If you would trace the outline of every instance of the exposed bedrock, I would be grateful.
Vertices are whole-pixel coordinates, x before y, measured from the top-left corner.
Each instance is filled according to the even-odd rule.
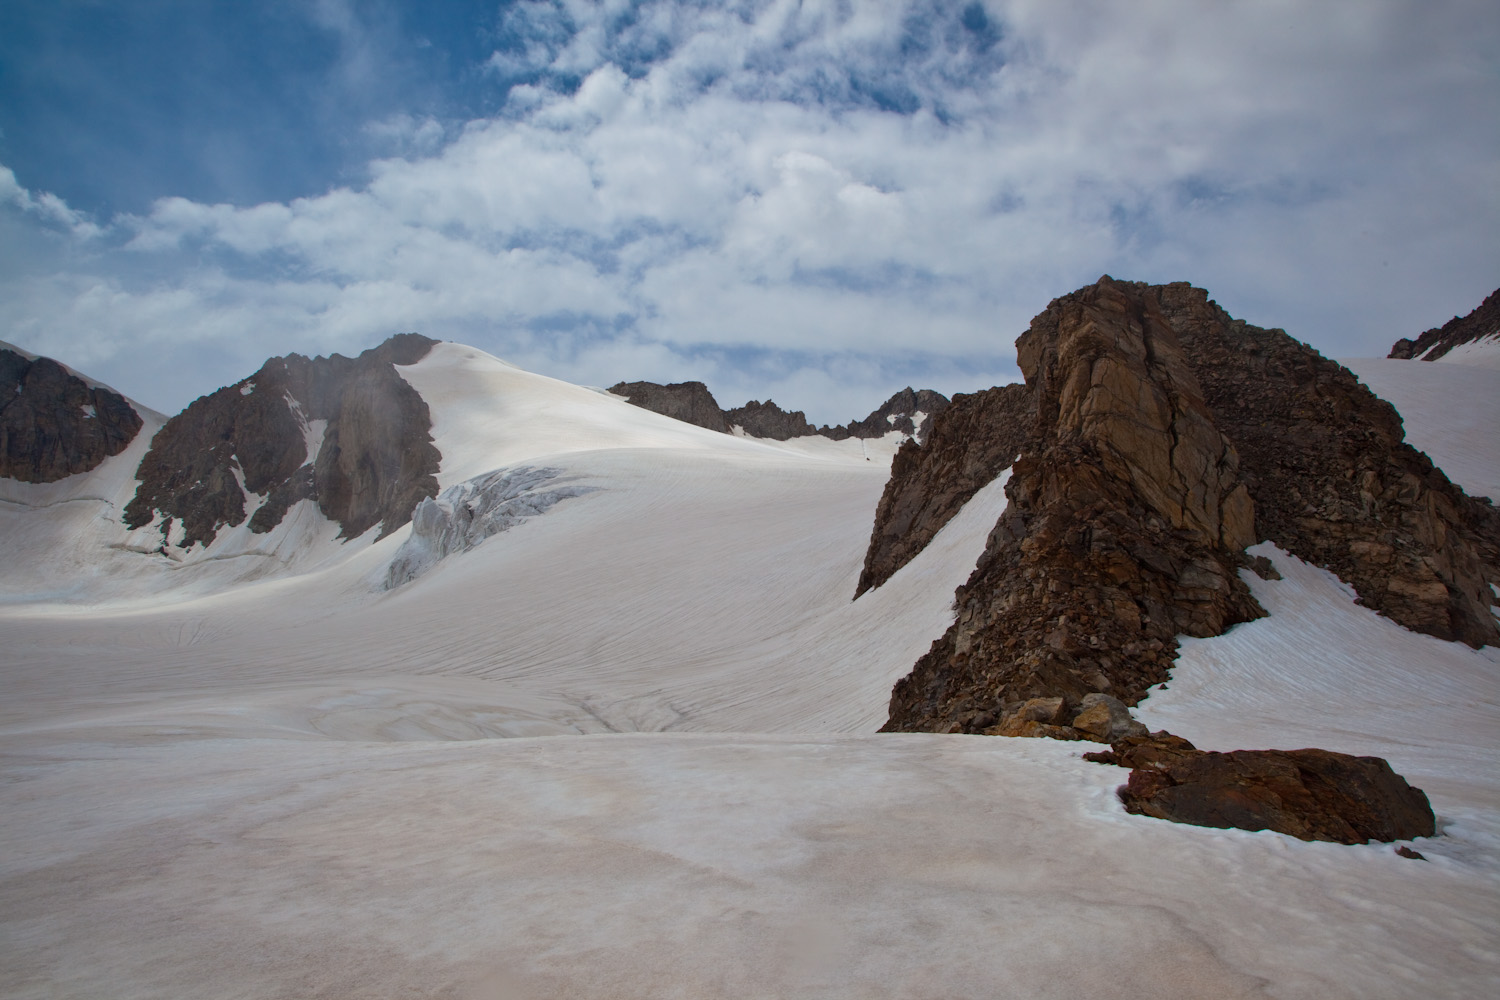
[[[851,438],[877,438],[896,430],[923,440],[933,416],[949,404],[946,396],[931,390],[906,388],[896,393],[865,418],[838,426],[813,427],[802,411],[786,411],[773,401],[752,400],[740,407],[722,411],[706,386],[700,382],[661,384],[641,381],[618,383],[607,390],[642,408],[717,431],[730,432],[737,426],[748,436],[778,440],[819,434],[834,440]]]
[[[1489,583],[1500,582],[1500,517],[1489,503],[1468,497],[1404,441],[1399,416],[1340,366],[1278,330],[1262,330],[1227,316],[1200,288],[1118,282],[1108,279],[1054,301],[1017,342],[1036,427],[1021,448],[1005,491],[1010,501],[970,579],[956,594],[957,621],[894,689],[888,730],[1012,732],[1026,723],[1068,728],[1085,694],[1102,691],[1134,705],[1151,685],[1166,679],[1180,635],[1211,636],[1262,613],[1237,574],[1240,566],[1266,571],[1242,549],[1267,539],[1307,561],[1330,569],[1355,588],[1361,602],[1411,629],[1472,644],[1499,643]],[[933,459],[934,485],[894,476],[886,496],[940,494],[962,480]],[[872,549],[896,550],[905,534],[890,519],[878,520]],[[1048,721],[1021,717],[1028,701],[1064,699]]]
[[[1405,338],[1397,340],[1388,356],[1395,359],[1420,359],[1432,362],[1445,355],[1455,347],[1484,338],[1500,334],[1500,288],[1484,299],[1481,305],[1464,317],[1455,317],[1441,327],[1427,330],[1414,340]]]
[[[1031,430],[1034,408],[1030,389],[1020,383],[957,396],[927,420],[926,440],[907,440],[894,457],[891,473],[877,508],[874,528],[855,596],[881,585],[919,553],[972,496],[1012,464]]]
[[[142,428],[143,420],[123,396],[101,386],[94,386],[67,371],[61,364],[47,358],[30,359],[17,352],[0,348],[0,476],[32,483],[48,483],[96,468],[107,458],[122,452]]]
[[[716,431],[725,432],[729,429],[722,410],[704,383],[696,381],[666,384],[639,381],[627,383],[621,382],[609,388],[608,392],[624,397],[632,404],[654,412]]]
[[[1061,713],[1070,713],[1089,693],[1107,693],[1133,705],[1150,686],[1166,679],[1179,635],[1209,636],[1263,613],[1237,574],[1244,547],[1254,541],[1254,505],[1240,476],[1238,454],[1216,427],[1175,334],[1152,294],[1108,279],[1051,303],[1018,341],[1019,362],[1033,401],[1035,428],[1015,462],[1006,489],[1010,504],[992,532],[972,577],[956,594],[957,620],[894,690],[887,730],[978,732],[1006,725],[1022,705],[1035,698],[1063,698]]]
[[[1118,790],[1127,812],[1199,826],[1274,831],[1305,839],[1349,844],[1410,839],[1435,835],[1435,817],[1425,794],[1394,772],[1383,758],[1352,756],[1319,749],[1204,752],[1179,737],[1161,733],[1123,738],[1108,751],[1086,754],[1085,759],[1132,768],[1128,783]]]
[[[209,545],[222,527],[242,524],[249,515],[252,531],[271,531],[298,499],[315,499],[324,514],[341,525],[341,537],[353,538],[379,523],[382,536],[406,523],[419,500],[436,494],[440,454],[432,444],[430,412],[421,397],[393,368],[424,358],[436,342],[416,334],[400,334],[352,359],[338,355],[310,359],[297,354],[272,359],[251,377],[195,401],[161,428],[136,474],[141,483],[125,512],[126,524],[138,529],[160,515],[163,539],[170,537],[174,521],[182,525],[181,546]]]
[[[1357,591],[1360,602],[1412,630],[1473,645],[1500,644],[1489,583],[1500,583],[1500,512],[1488,502],[1468,497],[1420,452],[1405,443],[1401,419],[1391,405],[1373,394],[1346,369],[1279,330],[1266,330],[1232,319],[1199,289],[1180,283],[1141,291],[1156,296],[1183,346],[1219,428],[1234,442],[1241,458],[1241,474],[1255,502],[1257,540],[1269,540],[1303,560],[1331,570]]]

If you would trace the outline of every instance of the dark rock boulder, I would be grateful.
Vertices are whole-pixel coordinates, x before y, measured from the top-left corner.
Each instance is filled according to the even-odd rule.
[[[1263,613],[1237,574],[1244,547],[1254,541],[1254,505],[1240,476],[1236,449],[1217,429],[1173,328],[1147,289],[1106,279],[1052,303],[1017,343],[1035,423],[1007,482],[1008,508],[991,533],[974,573],[956,595],[956,621],[893,691],[887,731],[982,732],[1030,699],[1060,697],[1074,715],[1085,695],[1104,692],[1133,705],[1151,685],[1165,681],[1180,634],[1210,636]]]
[[[731,428],[738,426],[749,436],[782,441],[797,437],[812,435],[817,431],[808,421],[803,411],[784,411],[773,400],[762,402],[752,399],[743,406],[726,411],[724,418],[727,426]]]
[[[928,430],[925,444],[913,439],[904,443],[894,458],[891,473],[877,507],[875,522],[855,596],[881,585],[919,553],[970,498],[1012,464],[1031,430],[1034,409],[1029,388],[1017,383],[972,394],[960,394],[924,423]]]
[[[720,432],[728,431],[724,413],[704,383],[695,381],[662,385],[650,382],[619,382],[608,389],[610,393],[624,397],[632,404],[657,413]]]
[[[1396,341],[1388,357],[1395,359],[1418,359],[1433,361],[1445,355],[1455,347],[1500,333],[1500,288],[1484,299],[1481,305],[1464,317],[1455,317],[1441,327],[1427,330],[1414,340],[1404,338]]]
[[[1156,298],[1177,335],[1218,428],[1233,442],[1240,458],[1240,473],[1255,503],[1257,540],[1268,540],[1308,562],[1327,568],[1354,587],[1361,603],[1413,630],[1474,645],[1500,644],[1500,632],[1491,613],[1490,583],[1500,583],[1500,514],[1490,503],[1468,497],[1420,452],[1405,443],[1400,415],[1344,368],[1279,330],[1266,330],[1232,319],[1199,289],[1180,283],[1140,291]]]
[[[272,359],[251,377],[193,402],[159,431],[136,476],[142,482],[125,512],[125,522],[134,529],[147,525],[160,513],[163,538],[169,537],[174,520],[184,528],[180,546],[210,545],[220,528],[245,522],[247,501],[255,495],[266,498],[249,517],[253,532],[271,531],[298,499],[315,499],[326,516],[342,525],[341,537],[355,537],[379,523],[383,535],[406,523],[419,500],[436,494],[440,456],[430,439],[431,418],[426,403],[392,366],[417,362],[437,342],[415,334],[400,334],[353,359],[338,355],[310,359],[300,355]],[[307,438],[313,421],[327,422],[317,455],[308,455]]]
[[[1436,820],[1424,792],[1411,786],[1379,757],[1357,757],[1319,749],[1204,752],[1182,739],[1163,733],[1122,740],[1109,752],[1085,755],[1086,759],[1133,768],[1130,779],[1118,792],[1128,812],[1197,826],[1275,831],[1304,839],[1350,844],[1433,836]]]
[[[123,451],[140,431],[144,421],[125,398],[105,387],[89,384],[49,358],[32,359],[9,349],[0,348],[0,476],[32,483],[48,483],[96,468],[106,459]]]

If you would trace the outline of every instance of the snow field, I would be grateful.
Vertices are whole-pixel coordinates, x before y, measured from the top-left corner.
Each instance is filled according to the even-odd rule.
[[[557,505],[387,593],[379,585],[407,530],[346,545],[292,523],[253,542],[283,554],[272,561],[226,544],[219,557],[176,568],[110,549],[134,569],[70,582],[92,558],[81,539],[66,564],[37,567],[66,508],[11,510],[0,526],[7,554],[39,575],[9,574],[0,615],[0,844],[0,997],[28,997],[992,997],[1474,997],[1500,992],[1500,705],[1497,654],[1409,634],[1359,607],[1336,579],[1267,547],[1285,580],[1249,582],[1272,616],[1211,640],[1187,640],[1172,680],[1136,713],[1207,748],[1315,746],[1383,756],[1430,794],[1445,835],[1417,843],[1428,864],[1398,858],[1389,845],[1306,844],[1277,834],[1197,829],[1123,814],[1113,791],[1126,773],[1078,759],[1091,745],[963,736],[877,735],[892,685],[951,621],[951,601],[1005,503],[1000,482],[981,492],[917,559],[877,590],[850,601],[889,459],[888,442],[760,443],[679,424],[599,393],[533,376],[467,348],[446,344],[402,373],[432,404],[444,486],[508,464],[553,466],[598,491]],[[1424,404],[1401,403],[1410,432],[1456,443],[1438,390]],[[1500,478],[1482,454],[1477,473]]]

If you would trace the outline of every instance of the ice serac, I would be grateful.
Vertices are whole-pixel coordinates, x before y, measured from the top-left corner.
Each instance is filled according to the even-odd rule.
[[[1427,330],[1414,340],[1403,338],[1396,341],[1387,357],[1395,359],[1415,359],[1434,361],[1446,355],[1456,347],[1483,339],[1500,336],[1500,288],[1484,299],[1480,306],[1464,317],[1455,317],[1441,327]]]
[[[1176,653],[1176,635],[1210,636],[1263,613],[1236,572],[1254,535],[1254,505],[1241,478],[1237,450],[1217,428],[1178,338],[1151,289],[1106,279],[1051,303],[1018,341],[1019,360],[1033,410],[1034,430],[1016,459],[1006,489],[1009,502],[968,582],[957,591],[955,623],[894,689],[887,731],[996,732],[1024,722],[1070,730],[1088,694],[1105,693],[1133,705],[1151,685],[1164,681]],[[1017,719],[1039,699],[1059,699],[1044,719]]]
[[[1262,329],[1231,318],[1200,289],[1179,283],[1139,291],[1154,298],[1175,330],[1217,424],[1239,451],[1241,474],[1255,503],[1257,540],[1269,540],[1306,561],[1333,571],[1356,590],[1360,602],[1412,630],[1473,645],[1500,644],[1500,630],[1491,611],[1492,583],[1500,584],[1500,511],[1484,500],[1468,497],[1422,453],[1405,443],[1400,415],[1341,366],[1277,329]]]
[[[53,360],[43,357],[31,358],[12,350],[0,348],[0,476],[32,483],[48,483],[94,469],[106,459],[122,452],[140,431],[143,419],[123,396],[107,388],[86,382]]]
[[[716,431],[727,432],[729,428],[725,421],[724,413],[704,383],[696,381],[666,384],[639,381],[618,383],[608,389],[610,393],[624,397],[632,404],[654,412]]]
[[[556,468],[519,467],[497,470],[448,488],[435,498],[422,499],[412,514],[412,533],[397,552],[388,571],[386,588],[390,590],[414,579],[446,557],[472,549],[486,539],[542,513],[564,500],[595,492],[597,488],[570,484]]]
[[[221,528],[244,523],[250,498],[265,498],[249,516],[252,531],[270,531],[297,500],[314,499],[324,514],[341,525],[341,537],[353,538],[379,523],[383,535],[406,523],[419,500],[436,495],[440,454],[432,444],[430,412],[419,394],[397,374],[394,366],[414,364],[437,342],[416,334],[400,334],[352,359],[337,355],[310,359],[296,354],[270,360],[251,377],[197,400],[162,427],[136,474],[141,483],[125,512],[125,523],[136,529],[158,518],[164,540],[178,521],[183,529],[180,546],[210,545]],[[316,454],[308,454],[314,424],[323,426]]]
[[[1021,383],[956,396],[924,421],[925,437],[906,441],[894,457],[890,475],[876,511],[875,522],[855,596],[880,586],[917,555],[972,496],[1002,473],[1014,461],[1031,430],[1033,409],[1030,390]]]

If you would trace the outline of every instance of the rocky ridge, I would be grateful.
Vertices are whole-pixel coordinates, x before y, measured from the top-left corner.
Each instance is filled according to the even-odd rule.
[[[1244,547],[1254,542],[1254,505],[1239,473],[1239,459],[1232,444],[1217,429],[1173,329],[1152,296],[1108,278],[1050,304],[1018,342],[1019,360],[1032,401],[1035,429],[1016,460],[1005,491],[1011,502],[992,532],[970,580],[956,593],[956,622],[894,689],[886,731],[1001,732],[1025,723],[1070,728],[1087,694],[1107,694],[1129,705],[1167,677],[1179,634],[1207,636],[1263,614],[1238,574]],[[1042,719],[1037,699],[1059,699]]]
[[[8,348],[0,348],[0,476],[32,483],[48,483],[96,468],[106,459],[122,452],[142,429],[143,419],[122,395],[78,377],[57,362],[44,357],[33,358]]]
[[[1403,338],[1396,341],[1388,357],[1394,359],[1415,359],[1434,361],[1450,352],[1455,347],[1487,337],[1500,336],[1500,288],[1484,299],[1481,305],[1463,317],[1455,317],[1441,327],[1427,330],[1414,340]]]
[[[732,433],[736,427],[748,436],[782,441],[797,437],[819,435],[835,440],[882,437],[894,429],[924,441],[933,416],[949,404],[947,398],[932,390],[914,390],[908,387],[898,392],[865,418],[844,425],[815,427],[807,419],[803,411],[786,411],[772,400],[751,400],[742,406],[722,411],[704,383],[695,381],[682,383],[620,382],[607,390],[640,407],[713,430]]]
[[[164,542],[174,538],[174,523],[182,526],[178,546],[210,545],[221,528],[245,523],[249,503],[251,531],[269,532],[297,500],[314,499],[323,513],[341,526],[341,537],[353,538],[380,524],[382,537],[408,521],[418,501],[436,495],[440,455],[432,443],[430,412],[419,394],[396,373],[394,366],[414,364],[437,342],[416,334],[400,334],[352,359],[337,355],[310,359],[296,354],[270,360],[251,377],[195,401],[160,429],[138,471],[139,488],[125,511],[126,524],[137,529],[157,520]]]
[[[1032,429],[1032,393],[1020,383],[957,396],[924,422],[925,438],[905,441],[893,459],[892,470],[877,508],[874,527],[854,597],[879,586],[919,553],[972,496],[1011,466]]]

